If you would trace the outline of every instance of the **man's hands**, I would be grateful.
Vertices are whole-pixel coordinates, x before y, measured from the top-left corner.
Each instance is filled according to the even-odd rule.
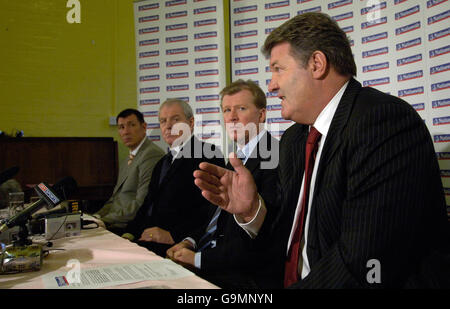
[[[195,183],[202,191],[202,195],[209,201],[227,211],[240,217],[244,222],[248,222],[252,220],[256,214],[259,204],[257,189],[252,175],[244,166],[241,160],[237,158],[235,154],[231,153],[229,160],[235,171],[232,171],[209,163],[203,162],[199,165],[200,169],[194,172]]]
[[[193,268],[195,265],[195,254],[193,245],[190,241],[186,240],[183,240],[183,241],[175,245],[168,249],[166,253],[168,258],[169,258],[175,262],[178,263],[187,268]]]
[[[144,230],[141,235],[139,241],[155,242],[157,243],[168,244],[170,245],[175,243],[169,231],[167,231],[158,227],[152,227]]]

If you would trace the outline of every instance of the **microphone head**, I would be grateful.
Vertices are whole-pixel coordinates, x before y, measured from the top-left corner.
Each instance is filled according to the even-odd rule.
[[[76,193],[77,189],[77,183],[74,178],[70,176],[67,176],[57,181],[52,188],[56,193],[61,200],[67,200],[72,194]]]
[[[7,181],[8,180],[14,177],[18,173],[20,169],[18,166],[14,166],[14,167],[9,168],[0,173],[0,185]]]

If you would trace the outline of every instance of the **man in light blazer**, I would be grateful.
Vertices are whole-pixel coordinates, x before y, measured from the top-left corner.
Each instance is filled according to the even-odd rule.
[[[119,235],[123,234],[123,230],[131,220],[133,220],[137,212],[142,205],[147,194],[149,184],[153,169],[158,161],[164,156],[164,151],[146,137],[146,129],[147,125],[141,112],[134,109],[125,109],[116,117],[119,134],[125,146],[129,148],[129,155],[120,167],[117,182],[114,188],[112,196],[105,204],[94,216],[100,219],[104,222],[107,229]]]
[[[246,237],[245,233],[229,213],[219,210],[213,209],[212,218],[207,230],[199,230],[168,250],[167,255],[176,262],[193,269],[198,275],[223,288],[277,288],[283,264],[278,262],[278,267],[267,268],[266,264],[269,260],[271,265],[276,265],[273,261],[273,253],[265,249],[252,251],[242,239]],[[260,195],[270,204],[274,203],[276,198],[276,183],[279,154],[279,142],[264,127],[266,119],[266,99],[265,94],[257,84],[250,80],[245,81],[240,79],[230,84],[221,91],[221,104],[224,121],[228,136],[236,145],[237,152],[241,154],[240,159],[253,176]],[[231,163],[226,167],[232,169]]]
[[[258,194],[250,174],[238,160],[230,159],[236,173],[204,163],[200,165],[201,170],[195,172],[196,184],[203,190],[202,194],[212,202],[232,213],[243,223],[242,227],[251,233],[253,240],[248,243],[253,246],[276,244],[284,247],[285,265],[285,286],[296,288],[450,288],[450,243],[445,201],[439,169],[431,137],[423,121],[412,107],[403,100],[368,87],[364,87],[352,77],[356,75],[356,67],[347,36],[328,15],[321,13],[305,13],[292,18],[276,29],[267,37],[262,50],[269,57],[272,76],[268,91],[277,92],[282,104],[282,117],[297,122],[284,133],[280,143],[280,159],[276,209],[264,206],[264,201]],[[309,156],[309,162],[315,158],[312,168],[305,169],[306,148],[317,149],[317,153]],[[311,170],[310,186],[305,185],[305,170]],[[293,250],[293,244],[298,244],[298,250]],[[304,192],[309,193],[309,198],[304,197]],[[297,253],[297,258],[290,260]],[[310,135],[316,138],[309,140]]]

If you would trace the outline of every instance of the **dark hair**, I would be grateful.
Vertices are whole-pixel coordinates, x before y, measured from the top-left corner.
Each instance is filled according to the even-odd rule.
[[[118,114],[116,118],[116,122],[118,122],[118,119],[121,118],[125,118],[133,114],[136,115],[137,118],[140,123],[144,123],[145,122],[143,114],[139,111],[135,109],[125,109]]]
[[[303,66],[305,67],[314,51],[320,51],[324,53],[328,61],[335,69],[339,74],[344,75],[356,76],[356,66],[348,38],[345,33],[331,17],[324,13],[308,12],[294,17],[272,31],[266,39],[261,52],[268,58],[273,47],[281,43],[286,42],[290,43],[293,57],[298,59]]]
[[[221,101],[225,95],[232,95],[237,93],[243,90],[249,90],[252,94],[254,99],[253,102],[256,107],[260,109],[266,108],[267,103],[265,94],[258,85],[254,81],[250,80],[245,81],[240,79],[233,82],[229,85],[222,89],[220,93]]]

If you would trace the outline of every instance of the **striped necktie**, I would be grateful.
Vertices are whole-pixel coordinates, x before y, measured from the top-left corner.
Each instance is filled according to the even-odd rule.
[[[135,156],[136,155],[134,155],[130,153],[129,155],[129,159],[127,163],[128,163],[129,166],[132,162]]]

